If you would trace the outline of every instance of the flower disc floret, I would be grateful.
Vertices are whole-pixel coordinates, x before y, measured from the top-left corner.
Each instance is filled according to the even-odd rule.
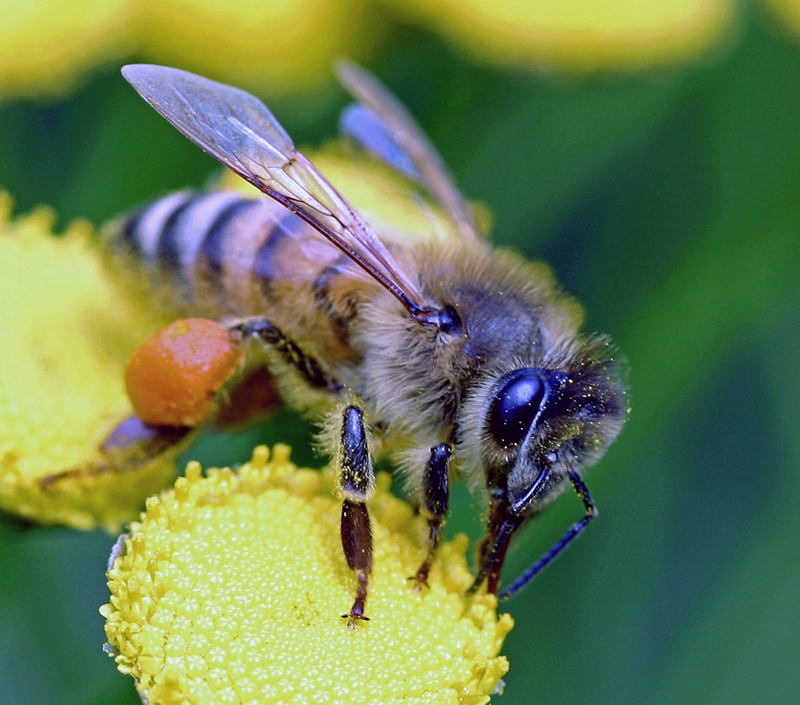
[[[430,577],[430,586],[418,592],[408,580],[422,558],[418,521],[408,505],[389,494],[389,476],[380,474],[372,509],[375,558],[367,608],[368,621],[349,628],[343,615],[352,603],[355,581],[342,552],[339,533],[340,504],[333,498],[333,473],[296,469],[288,460],[288,447],[277,446],[270,460],[266,447],[256,448],[252,460],[237,471],[211,469],[204,477],[198,463],[191,463],[173,488],[149,500],[142,518],[123,539],[108,573],[111,601],[100,610],[107,619],[106,633],[120,671],[131,674],[149,703],[305,703],[486,703],[509,666],[498,650],[513,623],[508,615],[497,616],[495,596],[463,597],[471,579],[464,557],[468,541],[464,535],[445,545]]]

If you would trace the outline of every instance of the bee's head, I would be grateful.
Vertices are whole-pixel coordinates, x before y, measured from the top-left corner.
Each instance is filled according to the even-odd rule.
[[[596,354],[597,346],[590,346],[550,367],[522,366],[497,372],[481,386],[481,390],[472,402],[481,409],[472,419],[480,419],[481,428],[472,431],[481,438],[478,446],[466,449],[473,463],[480,462],[490,499],[489,537],[483,555],[483,563],[495,561],[493,566],[484,565],[482,569],[497,578],[509,539],[519,526],[539,513],[569,482],[570,474],[580,475],[581,470],[597,460],[619,432],[626,416],[625,389],[620,381],[619,364],[611,357]]]

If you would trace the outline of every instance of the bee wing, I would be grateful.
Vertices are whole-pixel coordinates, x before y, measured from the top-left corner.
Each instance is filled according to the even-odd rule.
[[[369,108],[359,103],[352,103],[344,108],[340,115],[339,127],[342,134],[355,140],[367,151],[376,156],[392,168],[418,184],[425,186],[424,177],[405,150],[399,145],[385,122]]]
[[[477,225],[468,203],[456,185],[442,158],[416,121],[396,97],[371,74],[352,62],[343,59],[337,65],[337,75],[342,84],[371,115],[355,112],[345,119],[345,129],[367,149],[375,154],[395,168],[423,185],[449,216],[463,236],[476,239],[481,239]]]
[[[150,105],[190,140],[266,194],[278,201],[309,223],[384,286],[414,315],[430,310],[417,286],[353,207],[295,147],[290,137],[263,103],[247,92],[177,69],[153,65],[139,64],[123,67],[122,74]]]

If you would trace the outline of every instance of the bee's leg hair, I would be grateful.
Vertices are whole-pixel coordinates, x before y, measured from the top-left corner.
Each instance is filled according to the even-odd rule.
[[[368,619],[364,614],[369,579],[372,563],[372,537],[369,513],[365,502],[372,495],[375,480],[363,410],[354,404],[343,409],[338,462],[340,470],[339,487],[344,498],[341,519],[341,537],[343,550],[349,567],[356,573],[357,585],[355,601],[349,613],[343,616],[352,628],[358,621]]]
[[[342,390],[342,385],[328,373],[316,359],[308,355],[293,341],[289,338],[276,326],[266,319],[262,318],[254,318],[237,322],[229,327],[232,336],[242,339],[257,337],[277,351],[285,361],[294,366],[303,376],[310,386],[336,392]]]
[[[451,445],[443,443],[431,448],[430,456],[425,469],[421,496],[419,504],[419,511],[428,522],[427,554],[425,560],[411,580],[416,581],[417,585],[426,585],[429,572],[442,538],[449,500],[449,464],[452,453]]]

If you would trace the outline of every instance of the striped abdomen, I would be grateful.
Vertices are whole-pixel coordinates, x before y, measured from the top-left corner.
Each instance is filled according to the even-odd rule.
[[[356,313],[358,304],[377,285],[360,273],[352,262],[299,217],[266,198],[250,198],[229,191],[205,192],[181,191],[158,200],[110,224],[105,231],[105,243],[115,266],[130,266],[132,259],[167,307],[175,308],[179,315],[197,315],[214,318],[264,315],[300,343],[311,341],[317,353],[333,361],[351,359],[356,353],[349,348],[349,325]]]

